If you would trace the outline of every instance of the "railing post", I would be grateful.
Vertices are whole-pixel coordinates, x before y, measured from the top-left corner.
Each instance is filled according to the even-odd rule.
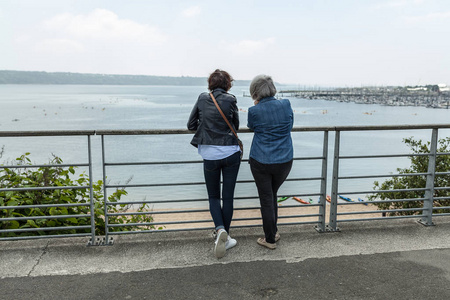
[[[88,169],[89,175],[89,182],[90,204],[91,226],[91,237],[88,243],[88,246],[91,246],[98,245],[98,241],[96,241],[95,233],[96,229],[95,222],[95,208],[93,190],[93,174],[92,170],[93,166],[92,157],[92,152],[91,135],[88,135],[88,157],[89,171]]]
[[[103,182],[104,202],[104,206],[105,230],[105,234],[104,245],[112,245],[113,243],[113,239],[110,240],[109,235],[109,229],[108,224],[109,226],[108,209],[108,204],[107,206],[108,199],[106,185],[106,168],[105,163],[106,165],[105,156],[105,152],[104,135],[101,135],[101,140],[102,160],[102,170]]]
[[[340,140],[340,131],[336,129],[335,134],[334,155],[333,166],[332,189],[331,197],[329,223],[327,226],[327,231],[339,231],[337,224],[337,210],[338,186],[339,166],[339,162]]]
[[[422,217],[418,222],[426,226],[433,226],[432,218],[434,197],[434,186],[435,176],[436,160],[438,133],[438,128],[432,128],[432,134],[430,148],[430,154],[428,160],[428,173],[426,183],[426,189],[424,197],[425,198],[423,206],[424,209],[422,213]]]
[[[319,232],[325,232],[325,223],[326,203],[326,199],[327,179],[327,175],[328,153],[328,138],[329,132],[324,130],[323,152],[322,167],[321,177],[320,198],[319,215],[319,222],[315,229]]]

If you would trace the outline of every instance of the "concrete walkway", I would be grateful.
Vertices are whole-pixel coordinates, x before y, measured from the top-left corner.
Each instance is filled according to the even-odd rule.
[[[256,239],[261,236],[262,228],[232,229],[232,236],[237,239],[238,245],[228,251],[224,258],[217,260],[212,253],[213,242],[209,231],[169,232],[116,236],[114,246],[86,247],[87,238],[55,239],[0,242],[0,299],[450,299],[450,219],[435,219],[437,226],[425,227],[411,219],[352,223],[340,223],[341,232],[319,234],[310,226],[286,226],[280,228],[281,238],[277,249],[272,251],[256,244]]]

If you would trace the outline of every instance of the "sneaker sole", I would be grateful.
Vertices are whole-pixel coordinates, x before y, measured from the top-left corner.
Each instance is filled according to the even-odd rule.
[[[226,232],[227,231],[220,231],[217,238],[217,243],[215,243],[214,253],[217,258],[222,258],[225,254],[226,250],[225,248],[225,244],[227,240],[228,236]]]

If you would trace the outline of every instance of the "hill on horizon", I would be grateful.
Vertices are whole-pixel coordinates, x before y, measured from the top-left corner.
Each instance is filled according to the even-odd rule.
[[[0,84],[66,84],[99,85],[168,85],[191,86],[201,86],[205,85],[207,81],[207,77],[195,77],[185,76],[179,77],[144,75],[127,75],[105,74],[80,73],[62,72],[28,71],[0,70]],[[251,80],[235,80],[233,85],[250,85]]]

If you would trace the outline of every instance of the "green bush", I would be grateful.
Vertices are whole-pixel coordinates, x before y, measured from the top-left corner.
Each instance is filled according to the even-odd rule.
[[[389,200],[401,199],[424,198],[425,191],[408,191],[406,192],[395,192],[377,193],[369,197],[370,201],[379,200],[384,200],[387,202],[374,204],[381,210],[396,209],[419,208],[423,207],[422,201],[399,202],[388,202]],[[426,176],[406,176],[404,177],[394,177],[385,181],[381,184],[377,181],[374,182],[374,190],[412,189],[421,188],[426,188]],[[428,156],[410,156],[411,164],[409,168],[397,168],[398,174],[428,173]],[[430,142],[424,143],[420,140],[415,140],[411,137],[403,140],[408,146],[414,154],[426,154],[430,153]],[[450,168],[450,155],[438,155],[436,158],[436,172],[449,172]],[[449,137],[442,139],[438,139],[437,153],[450,153],[450,138]],[[434,183],[435,187],[450,187],[450,175],[436,175]],[[450,199],[444,200],[434,200],[433,207],[441,207],[450,206]],[[422,214],[422,211],[405,211],[403,212],[394,212],[388,213],[389,216],[402,215]],[[434,190],[434,197],[450,197],[450,190]],[[434,213],[449,213],[449,209],[434,210]]]
[[[0,209],[0,229],[44,228],[49,227],[61,227],[60,230],[0,233],[0,237],[7,237],[39,235],[69,234],[90,232],[90,229],[72,230],[64,229],[65,226],[76,226],[91,225],[91,217],[72,217],[57,219],[46,218],[31,220],[27,219],[10,221],[2,221],[2,218],[20,218],[25,217],[90,214],[89,187],[79,189],[71,189],[14,191],[0,192],[0,206],[23,206],[25,208]],[[62,159],[54,155],[49,163],[50,167],[28,168],[0,168],[0,188],[49,187],[76,186],[89,186],[89,178],[84,172],[76,177],[76,167],[60,167]],[[93,182],[93,192],[96,235],[105,235],[105,230],[103,181]],[[109,224],[146,223],[150,223],[154,220],[150,214],[109,216]],[[117,202],[117,205],[108,206],[108,213],[120,213],[128,211],[133,207],[119,203],[121,197],[128,193],[122,188],[114,191],[108,198],[108,202]],[[139,228],[152,229],[156,227],[151,225],[137,226],[112,227],[108,231],[131,231]],[[67,207],[59,206],[40,208],[28,208],[24,206],[46,204],[71,204],[87,204],[82,206]],[[30,153],[25,153],[12,164],[19,166],[32,165],[29,157]],[[141,204],[135,209],[139,212],[148,211],[148,204]]]

